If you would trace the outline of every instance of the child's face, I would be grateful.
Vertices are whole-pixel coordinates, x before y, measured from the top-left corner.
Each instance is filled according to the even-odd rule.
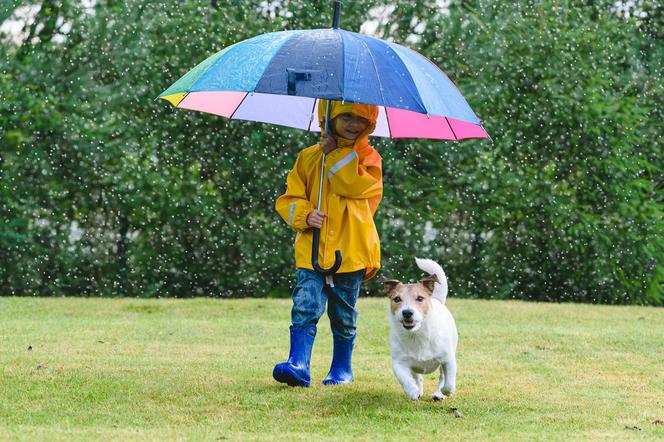
[[[364,131],[366,130],[370,123],[367,119],[361,117],[351,113],[344,113],[337,116],[334,120],[334,128],[336,133],[343,138],[347,139],[354,140]]]

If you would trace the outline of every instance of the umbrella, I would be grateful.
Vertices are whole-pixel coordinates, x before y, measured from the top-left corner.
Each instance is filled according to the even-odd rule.
[[[239,42],[216,53],[192,69],[158,96],[176,107],[215,114],[232,119],[262,122],[319,132],[317,118],[320,99],[376,105],[380,109],[374,136],[396,138],[419,138],[453,140],[489,137],[480,121],[452,81],[431,61],[415,51],[401,45],[339,28],[340,3],[336,0],[333,28],[285,31],[264,34]],[[335,264],[327,270],[318,265],[319,228],[313,230],[312,267],[324,276],[334,274],[341,264],[341,252],[335,251]],[[325,159],[323,154],[320,183],[322,189]],[[327,129],[330,106],[326,107],[325,133]],[[318,209],[322,206],[319,190]]]

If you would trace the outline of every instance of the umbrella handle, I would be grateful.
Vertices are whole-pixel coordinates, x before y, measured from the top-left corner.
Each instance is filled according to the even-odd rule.
[[[332,275],[337,272],[342,262],[341,252],[338,250],[335,251],[335,261],[332,267],[328,269],[324,269],[319,266],[318,261],[319,240],[320,232],[320,228],[313,228],[312,255],[311,261],[313,269],[318,273],[324,276]]]

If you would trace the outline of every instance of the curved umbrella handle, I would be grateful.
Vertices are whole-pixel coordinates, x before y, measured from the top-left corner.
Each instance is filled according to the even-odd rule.
[[[324,269],[319,266],[318,261],[319,242],[320,230],[319,228],[313,228],[312,255],[311,261],[313,269],[318,273],[324,276],[332,275],[337,272],[342,262],[341,252],[338,250],[335,251],[335,262],[332,267],[328,269]]]

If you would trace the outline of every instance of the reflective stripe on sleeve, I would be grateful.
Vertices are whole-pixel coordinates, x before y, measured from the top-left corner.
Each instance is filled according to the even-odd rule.
[[[297,202],[294,202],[290,204],[288,224],[291,225],[292,225],[294,212]]]
[[[357,155],[355,151],[353,151],[345,157],[339,161],[331,168],[330,169],[328,173],[328,178],[331,178],[336,172],[347,164],[355,158],[357,157]]]

